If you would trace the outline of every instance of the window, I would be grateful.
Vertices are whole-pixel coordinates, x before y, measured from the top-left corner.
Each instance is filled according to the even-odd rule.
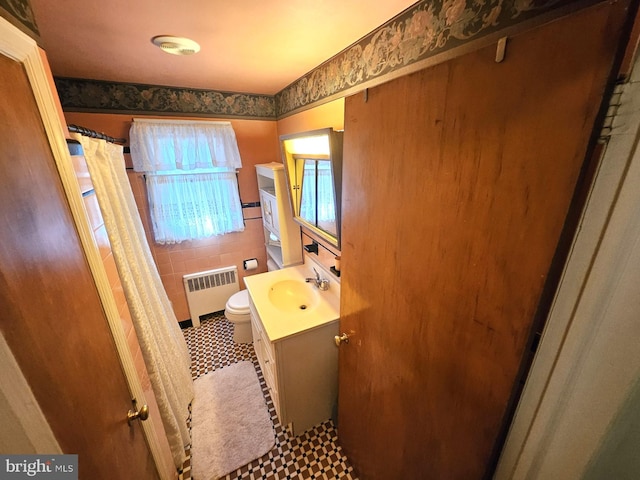
[[[155,241],[161,245],[205,238],[215,235],[244,230],[244,225],[235,168],[241,168],[241,162],[233,129],[229,122],[175,122],[135,120],[131,130],[131,152],[135,171],[145,172],[150,211]]]

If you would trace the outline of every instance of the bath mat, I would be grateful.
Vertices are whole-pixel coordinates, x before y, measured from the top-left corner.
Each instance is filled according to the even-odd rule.
[[[273,426],[253,363],[247,361],[243,361],[212,372],[198,378],[194,382],[195,396],[192,406],[191,476],[196,480],[215,480],[266,454],[276,444]]]

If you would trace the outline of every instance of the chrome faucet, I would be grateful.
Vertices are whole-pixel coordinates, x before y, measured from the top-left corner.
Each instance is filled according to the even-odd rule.
[[[319,290],[324,291],[328,290],[329,288],[329,280],[325,278],[321,278],[319,273],[318,272],[315,268],[316,267],[312,267],[316,275],[316,277],[307,278],[304,280],[308,283],[312,282]]]

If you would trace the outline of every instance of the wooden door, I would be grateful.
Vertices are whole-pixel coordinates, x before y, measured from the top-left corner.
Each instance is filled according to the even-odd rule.
[[[418,479],[474,480],[490,475],[504,420],[548,274],[580,175],[596,116],[612,66],[625,13],[624,3],[602,4],[509,39],[506,60],[495,63],[495,47],[489,47],[383,85],[346,99],[344,145],[341,310],[341,331],[351,335],[350,343],[340,346],[339,387],[339,439],[361,480]]]
[[[108,324],[73,221],[29,81],[21,63],[0,55],[0,194],[0,329],[31,388],[63,452],[78,454],[80,479],[157,479],[158,475],[139,424],[127,425],[127,412],[132,407],[131,398]]]

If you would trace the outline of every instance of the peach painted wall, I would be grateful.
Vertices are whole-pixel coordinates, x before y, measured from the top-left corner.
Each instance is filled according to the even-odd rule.
[[[240,288],[244,288],[244,278],[243,259],[258,258],[259,268],[249,274],[260,273],[266,271],[266,255],[260,208],[244,208],[245,231],[213,237],[209,239],[172,245],[157,245],[153,240],[144,180],[141,174],[128,170],[128,175],[150,246],[168,296],[173,305],[178,321],[186,320],[190,318],[182,280],[182,275],[210,269],[233,265],[237,266],[241,281]],[[255,202],[259,201],[255,168],[256,164],[280,161],[277,126],[275,121],[250,120],[239,120],[231,119],[231,123],[235,131],[243,166],[238,175],[242,202]],[[64,112],[67,124],[75,124],[101,132],[113,137],[128,139],[132,119],[132,115]],[[130,165],[130,155],[125,155],[125,161]],[[166,119],[169,117],[144,117]],[[186,117],[174,117],[182,120]]]
[[[344,97],[330,102],[301,112],[284,118],[277,121],[278,136],[283,135],[331,127],[335,130],[344,130]]]

